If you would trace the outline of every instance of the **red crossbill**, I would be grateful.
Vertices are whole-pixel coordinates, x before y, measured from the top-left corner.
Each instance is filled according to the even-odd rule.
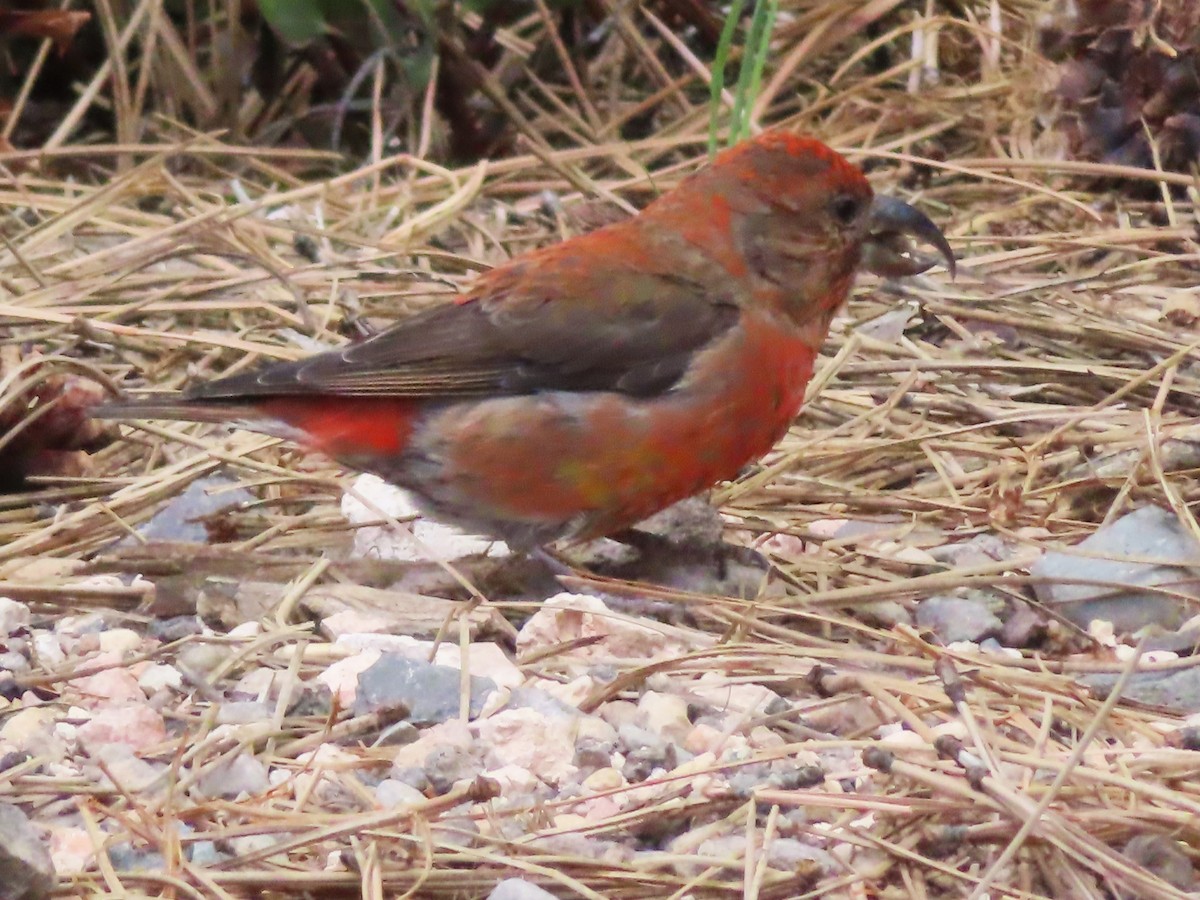
[[[817,140],[776,132],[740,143],[626,220],[517,257],[482,275],[454,301],[414,316],[358,344],[197,385],[177,397],[113,403],[95,410],[106,418],[166,418],[224,422],[293,438],[353,469],[368,471],[410,491],[428,516],[527,550],[562,538],[590,539],[618,531],[736,474],[772,448],[796,417],[819,350],[860,266],[885,276],[915,274],[929,266],[908,252],[909,236],[934,245],[953,271],[954,259],[942,233],[927,217],[897,200],[876,196],[860,169]]]

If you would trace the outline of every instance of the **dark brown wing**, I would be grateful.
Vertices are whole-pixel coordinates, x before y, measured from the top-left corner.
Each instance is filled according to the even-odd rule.
[[[460,302],[420,313],[357,345],[193,387],[186,396],[191,399],[229,400],[268,395],[331,394],[348,396],[457,397],[528,393],[546,390],[609,390],[645,396],[666,390],[685,372],[694,354],[732,327],[739,313],[733,299],[720,296],[715,287],[669,271],[646,271],[645,258],[627,259],[620,255],[598,266],[595,247],[580,247],[586,240],[557,245],[486,274]]]

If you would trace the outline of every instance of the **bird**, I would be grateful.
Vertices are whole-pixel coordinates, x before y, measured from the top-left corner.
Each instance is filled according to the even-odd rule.
[[[459,295],[351,345],[190,386],[167,397],[118,398],[93,409],[103,419],[169,419],[223,423],[296,441],[352,470],[372,473],[409,492],[423,515],[467,532],[502,540],[517,552],[612,535],[728,479],[770,451],[796,419],[833,316],[845,303],[860,268],[890,279],[926,272],[936,258],[912,251],[912,240],[933,246],[953,278],[956,260],[942,231],[923,213],[896,198],[876,195],[860,168],[816,138],[774,129],[729,147],[631,217],[520,255],[477,276]]]

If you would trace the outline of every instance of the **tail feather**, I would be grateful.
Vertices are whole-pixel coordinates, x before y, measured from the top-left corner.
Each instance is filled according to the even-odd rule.
[[[403,452],[411,437],[421,406],[406,398],[317,396],[256,398],[254,403],[236,400],[197,400],[175,399],[171,398],[124,399],[96,406],[89,412],[94,418],[124,420],[161,419],[223,424],[291,440],[335,458],[357,458],[364,454],[395,455]]]
[[[244,421],[248,418],[254,418],[252,408],[247,405],[232,403],[209,403],[178,401],[168,399],[147,398],[118,400],[104,403],[89,410],[90,416],[97,419],[122,420],[154,419],[161,420],[178,420],[208,423],[227,424]]]

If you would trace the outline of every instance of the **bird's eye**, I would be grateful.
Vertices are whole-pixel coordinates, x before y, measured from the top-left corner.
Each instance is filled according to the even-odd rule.
[[[846,193],[835,198],[831,206],[832,213],[839,223],[847,226],[852,224],[858,216],[862,208],[862,201],[857,197]]]

